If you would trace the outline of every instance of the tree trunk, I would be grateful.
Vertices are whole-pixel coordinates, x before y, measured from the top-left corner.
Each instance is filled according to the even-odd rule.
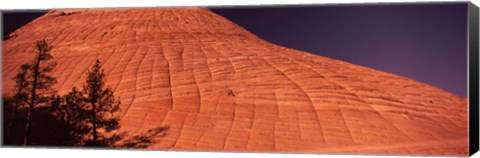
[[[4,138],[9,139],[10,139],[11,133],[13,133],[14,129],[13,130],[14,126],[13,127],[15,120],[16,122],[16,116],[18,112],[18,110],[20,103],[19,104],[17,100],[15,100],[15,108],[12,116],[8,125],[8,130],[4,132],[6,132],[6,137]]]
[[[70,111],[70,108],[68,104],[69,103],[65,104],[65,107],[66,111],[65,109],[66,113],[65,111],[66,117],[65,115],[67,127],[66,127],[67,132],[66,132],[70,139],[67,141],[71,142],[72,138],[74,138],[74,132],[76,131],[72,131],[73,127],[72,129],[73,123],[71,123],[71,115],[69,111]],[[74,145],[73,143],[69,143],[71,144],[67,144],[70,145]]]
[[[97,142],[98,137],[97,134],[97,128],[96,111],[96,105],[95,105],[97,101],[97,88],[95,87],[93,87],[92,90],[91,102],[92,106],[92,126],[93,134],[93,146],[97,146],[98,145]]]
[[[25,129],[24,130],[24,135],[23,146],[25,146],[29,144],[29,140],[31,121],[31,116],[33,112],[35,104],[36,96],[36,92],[39,69],[40,63],[40,59],[42,52],[43,51],[40,51],[38,56],[37,59],[35,67],[34,66],[35,71],[33,75],[34,75],[34,80],[32,84],[32,88],[31,99],[29,106],[29,110],[27,112]]]
[[[96,100],[94,98],[92,101],[92,114],[93,119],[92,121],[93,127],[92,131],[93,129],[93,146],[97,146],[97,138],[98,140],[97,136],[96,123],[96,108],[95,104]]]

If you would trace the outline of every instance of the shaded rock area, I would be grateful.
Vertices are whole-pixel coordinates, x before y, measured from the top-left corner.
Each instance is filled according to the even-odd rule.
[[[468,155],[468,141],[467,100],[451,93],[410,79],[360,66],[283,47],[266,42],[226,19],[204,8],[144,8],[140,9],[107,9],[51,11],[13,32],[16,37],[3,41],[3,94],[10,94],[15,83],[11,78],[17,73],[21,64],[31,61],[34,56],[34,41],[45,38],[54,46],[52,53],[58,64],[54,74],[58,80],[56,88],[63,95],[74,86],[80,87],[85,80],[85,72],[94,64],[96,59],[101,60],[107,76],[105,85],[113,87],[115,95],[121,98],[121,130],[132,134],[145,133],[152,128],[165,125],[170,126],[169,133],[160,142],[148,147],[152,149],[169,150],[326,153],[437,155]]]

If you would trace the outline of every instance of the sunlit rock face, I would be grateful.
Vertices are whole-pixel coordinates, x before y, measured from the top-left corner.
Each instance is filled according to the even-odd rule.
[[[272,44],[257,37],[241,27],[206,9],[200,8],[144,8],[133,9],[54,10],[47,13],[15,31],[8,40],[3,41],[2,77],[4,94],[11,93],[14,83],[11,78],[17,73],[21,64],[32,60],[34,56],[34,41],[45,38],[54,47],[52,54],[58,64],[54,73],[58,80],[55,88],[63,95],[74,86],[80,87],[84,84],[87,71],[99,58],[107,75],[106,84],[114,89],[115,93],[121,100],[121,130],[134,134],[162,125],[171,126],[166,137],[161,138],[150,149],[175,150],[328,153],[395,154],[424,155],[466,155],[468,150],[467,100],[446,91],[407,78],[336,60]]]

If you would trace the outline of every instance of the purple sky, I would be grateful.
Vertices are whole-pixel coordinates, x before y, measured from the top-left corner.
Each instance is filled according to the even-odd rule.
[[[467,96],[467,3],[458,3],[440,4],[406,4],[374,5],[336,5],[293,7],[279,7],[219,8],[210,8],[215,12],[242,26],[263,39],[279,45],[301,50],[328,57],[337,59],[383,71],[392,73],[411,78],[424,83],[430,84],[463,97]]]
[[[241,8],[210,8],[215,12],[236,23],[262,38],[276,44],[328,57],[342,60],[367,67],[408,77],[427,84],[433,85],[466,98],[467,91],[467,3],[438,3],[436,4],[407,4],[373,5],[335,5],[292,7],[274,7],[270,6]],[[22,12],[3,14],[4,21],[3,28],[5,34],[43,14],[43,12]]]

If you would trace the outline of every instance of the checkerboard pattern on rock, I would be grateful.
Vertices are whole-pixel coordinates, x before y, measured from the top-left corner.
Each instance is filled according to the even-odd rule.
[[[101,62],[107,75],[106,84],[114,89],[115,95],[121,98],[121,132],[142,133],[151,128],[167,124],[171,127],[168,135],[149,148],[165,150],[219,151],[330,153],[432,155],[467,155],[468,139],[467,100],[446,91],[403,77],[375,70],[357,65],[275,45],[258,38],[241,27],[204,8],[126,8],[122,9],[54,10],[47,13],[15,31],[10,39],[3,41],[3,93],[10,93],[14,84],[11,78],[16,74],[21,64],[32,60],[34,56],[34,41],[45,38],[54,48],[52,52],[58,64],[54,74],[59,81],[55,88],[63,95],[74,86],[81,87],[85,81],[86,73],[98,58]]]

